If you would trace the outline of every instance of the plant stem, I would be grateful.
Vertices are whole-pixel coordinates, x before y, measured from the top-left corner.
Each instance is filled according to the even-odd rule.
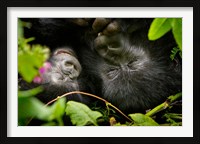
[[[95,95],[84,92],[78,91],[71,91],[73,92],[69,92],[57,97],[57,98],[54,99],[49,102],[44,106],[46,106],[61,98],[65,97],[72,94],[80,94],[90,96],[98,99],[105,102],[106,104],[110,106],[116,110],[131,122],[134,120],[132,120],[127,116],[120,110],[116,107],[104,99],[99,97]]]
[[[57,119],[59,126],[64,126],[64,125],[63,121],[61,117],[57,118]]]
[[[152,116],[157,113],[165,109],[170,106],[170,104],[182,96],[182,93],[178,93],[175,95],[169,96],[167,100],[161,104],[157,106],[153,109],[145,114],[147,116]]]

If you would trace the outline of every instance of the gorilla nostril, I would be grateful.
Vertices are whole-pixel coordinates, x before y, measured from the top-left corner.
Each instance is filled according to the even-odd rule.
[[[64,64],[65,67],[72,68],[74,67],[73,63],[69,62],[70,61],[65,61]]]
[[[74,70],[76,70],[74,64],[72,62],[68,61],[64,61],[61,66],[61,69],[64,74],[69,75],[72,73],[73,73]]]

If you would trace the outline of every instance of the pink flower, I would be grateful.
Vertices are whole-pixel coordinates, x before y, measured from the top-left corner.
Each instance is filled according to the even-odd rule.
[[[51,63],[49,62],[45,62],[41,68],[39,69],[39,73],[42,74],[43,74],[48,71],[51,67]]]
[[[49,62],[45,62],[44,65],[44,66],[48,71],[51,67],[51,63]]]
[[[41,67],[39,70],[39,72],[40,74],[44,74],[46,71],[45,67]]]
[[[38,76],[36,76],[33,80],[34,83],[41,84],[42,82],[42,78],[43,77],[39,76],[46,73],[51,67],[51,63],[49,62],[45,62],[41,68],[39,68],[39,72],[40,75]]]
[[[40,76],[36,76],[33,80],[34,83],[40,84],[42,82],[42,78]]]

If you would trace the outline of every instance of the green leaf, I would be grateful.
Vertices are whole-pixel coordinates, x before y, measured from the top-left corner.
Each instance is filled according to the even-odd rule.
[[[22,98],[23,97],[31,97],[36,95],[43,91],[43,88],[40,86],[29,90],[22,91],[18,91],[18,97]]]
[[[43,62],[39,59],[34,55],[27,53],[23,53],[25,54],[18,54],[18,70],[21,75],[22,75],[23,79],[27,81],[27,82],[31,82],[32,81],[34,77],[38,75],[38,68],[42,66]]]
[[[182,52],[182,18],[173,18],[172,22],[171,20],[172,30],[173,34],[177,44],[178,44],[179,47]]]
[[[45,123],[40,126],[57,126],[57,123],[55,122],[47,122],[49,123]]]
[[[63,115],[65,112],[65,106],[66,100],[64,99],[59,99],[51,106],[44,106],[46,105],[37,99],[38,98],[32,97],[27,97],[25,98],[18,98],[18,114],[19,122],[25,119],[30,118],[36,118],[40,120],[51,121],[55,119],[60,119]]]
[[[18,118],[19,120],[22,119],[32,118],[35,117],[41,120],[47,120],[49,116],[51,113],[51,109],[49,107],[45,107],[45,105],[40,101],[36,98],[34,97],[30,97],[26,98],[18,98]]]
[[[65,112],[65,108],[66,100],[65,98],[60,98],[62,99],[58,99],[51,107],[51,113],[48,119],[50,121],[54,119],[58,119],[62,117]]]
[[[20,21],[22,20],[18,19],[18,39],[23,38],[24,38],[24,27],[29,28],[31,28],[31,23]]]
[[[168,99],[169,102],[173,102],[179,98],[182,97],[182,92],[178,93],[174,95],[169,96]]]
[[[92,111],[89,107],[81,103],[73,101],[69,101],[68,103],[67,101],[66,114],[69,115],[71,120],[74,125],[82,126],[87,124],[89,123],[93,123],[91,124],[97,125],[97,119],[100,117],[102,117],[102,114],[101,113],[96,111]]]
[[[183,123],[178,121],[182,121],[182,114],[172,113],[167,113],[162,116],[165,117],[167,122],[170,123],[171,126],[178,126],[183,125],[181,124]]]
[[[179,55],[182,59],[182,51],[181,52],[180,50]]]
[[[154,40],[158,39],[168,32],[169,31],[171,30],[171,18],[155,18],[152,23],[149,30],[148,35],[149,40]]]
[[[24,36],[24,33],[22,21],[19,19],[18,20],[18,39],[21,38],[25,37]]]
[[[170,56],[171,60],[175,60],[174,59],[176,55],[180,50],[179,48],[175,47],[171,50],[171,52]]]
[[[134,114],[129,114],[129,115],[134,121],[134,125],[145,126],[159,126],[159,124],[152,119],[152,118],[145,115],[143,114],[138,113]]]
[[[50,52],[49,48],[48,48],[44,46],[38,45],[30,45],[27,43],[35,39],[34,38],[30,38],[26,39],[22,38],[19,38],[18,41],[18,71],[21,75],[25,81],[30,82],[34,79],[33,78],[39,74],[38,71],[38,70],[49,57]]]
[[[38,70],[43,64],[49,56],[49,49],[41,46],[39,45],[33,45],[31,49],[30,50],[30,46],[26,44],[23,49],[24,51],[19,52],[18,55],[18,70],[19,72],[22,76],[25,81],[30,82],[34,79],[33,78],[39,74],[38,71]]]

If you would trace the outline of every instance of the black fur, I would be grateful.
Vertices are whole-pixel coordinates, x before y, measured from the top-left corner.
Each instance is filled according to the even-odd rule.
[[[36,38],[39,37],[40,43],[48,45],[54,49],[55,47],[69,45],[75,52],[82,68],[81,74],[78,78],[77,89],[85,91],[91,92],[104,98],[120,109],[127,112],[137,112],[149,109],[165,101],[167,97],[180,91],[182,87],[181,62],[177,60],[175,61],[171,61],[170,56],[171,51],[176,45],[171,32],[170,32],[162,38],[155,41],[149,41],[147,35],[150,24],[153,19],[111,19],[119,24],[120,31],[112,35],[107,36],[93,31],[90,24],[88,27],[83,27],[70,23],[70,19],[47,19],[49,20],[33,19],[34,23],[41,23],[38,25],[33,25],[32,32],[29,30],[28,34],[33,33],[35,34]],[[52,90],[45,91],[50,94],[55,93],[60,93],[63,85],[57,85],[55,89],[48,87]],[[60,21],[66,21],[71,24],[64,26]],[[77,90],[76,89],[68,89],[68,91],[73,90]],[[66,36],[67,39],[62,39]]]

